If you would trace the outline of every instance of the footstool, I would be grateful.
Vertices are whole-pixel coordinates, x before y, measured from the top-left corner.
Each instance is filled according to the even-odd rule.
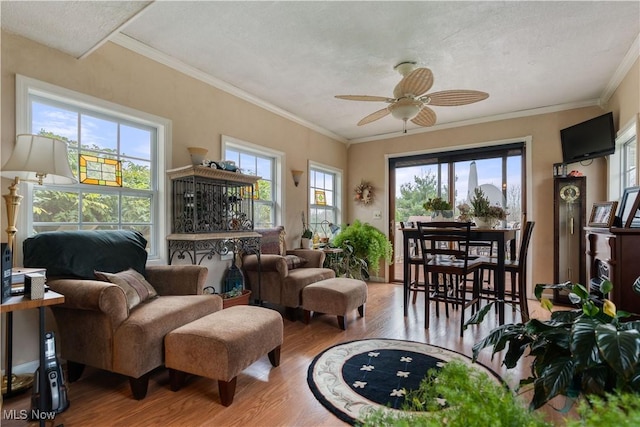
[[[330,278],[306,286],[302,292],[302,305],[304,312],[304,320],[307,325],[310,320],[312,312],[323,313],[337,315],[340,328],[346,331],[345,318],[348,312],[357,308],[361,317],[364,317],[364,306],[367,299],[367,286],[364,281],[348,278]]]
[[[283,339],[283,321],[280,313],[274,310],[254,306],[238,305],[216,312],[196,320],[172,331],[165,336],[165,365],[169,369],[171,389],[176,392],[181,388],[186,373],[193,374],[217,380],[221,403],[227,407],[233,402],[238,374],[267,353],[271,364],[276,368],[280,362],[280,350]]]

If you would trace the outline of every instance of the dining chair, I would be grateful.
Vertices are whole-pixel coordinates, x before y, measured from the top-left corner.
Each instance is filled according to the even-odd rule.
[[[423,259],[420,250],[420,243],[418,238],[411,238],[409,241],[409,253],[404,255],[407,259],[409,266],[409,276],[406,281],[409,285],[409,291],[413,296],[413,304],[417,303],[416,302],[418,292],[424,292],[424,282],[420,282],[420,267],[423,263]],[[415,222],[401,222],[401,228],[415,228]],[[413,272],[411,271],[413,266]]]
[[[461,309],[460,336],[463,336],[465,310],[471,306],[478,307],[479,295],[479,277],[478,273],[482,265],[482,258],[469,256],[470,222],[417,222],[425,284],[425,329],[429,328],[430,306],[432,301],[436,303],[436,315],[440,314],[438,309],[439,303],[444,303],[447,317],[449,303]],[[466,279],[472,273],[474,278],[470,296],[469,291],[466,285]]]
[[[521,234],[520,248],[516,260],[505,260],[505,273],[510,274],[510,290],[505,289],[505,302],[513,305],[514,312],[517,306],[520,310],[523,323],[526,323],[529,319],[529,315],[527,295],[527,286],[526,282],[527,274],[527,256],[533,229],[535,225],[535,221],[528,221],[524,223],[524,228]],[[485,268],[489,268],[495,270],[497,267],[497,259],[494,257],[484,259]]]

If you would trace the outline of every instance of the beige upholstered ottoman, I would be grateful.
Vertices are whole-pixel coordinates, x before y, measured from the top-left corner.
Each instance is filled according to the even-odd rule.
[[[302,292],[302,306],[304,310],[304,321],[308,324],[310,320],[312,312],[323,313],[337,315],[340,328],[346,330],[345,317],[348,312],[357,308],[361,317],[364,317],[364,306],[367,299],[367,285],[364,281],[348,278],[330,278],[306,286]]]
[[[172,331],[165,336],[165,366],[169,368],[171,388],[175,392],[181,388],[186,372],[217,380],[221,402],[224,406],[228,406],[233,402],[238,374],[261,357],[268,353],[271,364],[275,367],[279,366],[280,348],[283,341],[283,319],[277,311],[260,307],[241,305],[218,311],[187,324]]]

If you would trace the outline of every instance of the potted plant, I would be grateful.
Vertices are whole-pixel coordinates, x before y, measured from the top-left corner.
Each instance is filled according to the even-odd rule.
[[[302,232],[301,241],[301,248],[306,249],[308,249],[312,247],[312,243],[311,242],[313,237],[313,233],[309,227],[308,226],[305,220],[305,215],[303,211],[301,215],[302,216],[303,234]]]
[[[237,305],[247,305],[251,294],[250,290],[243,289],[242,287],[238,286],[229,291],[222,293],[221,296],[223,299],[223,308],[226,308]]]
[[[474,194],[470,201],[470,205],[465,203],[458,206],[461,220],[468,220],[473,219],[477,226],[482,227],[493,227],[497,221],[506,219],[507,212],[501,207],[496,205],[492,205],[482,189],[478,188],[474,188]]]
[[[503,364],[512,369],[523,356],[530,356],[532,360],[531,377],[520,380],[520,386],[532,385],[534,392],[530,406],[536,409],[558,395],[575,398],[581,395],[597,395],[602,396],[606,393],[619,392],[640,393],[640,320],[622,322],[631,314],[616,310],[615,306],[608,298],[601,301],[592,296],[583,285],[566,283],[555,285],[536,285],[535,296],[541,303],[542,307],[551,311],[553,304],[541,295],[545,289],[569,290],[570,301],[578,307],[572,310],[553,311],[548,321],[532,319],[525,323],[503,325],[491,331],[489,335],[473,346],[473,357],[475,361],[480,351],[487,347],[494,347],[492,356],[506,348]],[[491,309],[491,305],[487,305],[469,320],[468,324],[479,323]],[[605,280],[600,289],[606,295],[612,290],[612,284]],[[633,288],[636,293],[640,293],[640,281],[636,281]]]
[[[431,213],[432,220],[443,220],[452,219],[454,214],[450,203],[440,197],[433,198],[429,198],[423,205],[424,209]]]
[[[353,257],[365,261],[365,263],[357,262],[353,264],[354,268],[360,266],[361,274],[354,271],[352,275],[361,275],[368,279],[370,271],[376,274],[379,272],[379,262],[383,258],[389,265],[392,261],[393,248],[387,237],[380,231],[371,225],[357,220],[353,224],[343,227],[341,231],[333,240],[333,245],[337,247],[341,247]]]

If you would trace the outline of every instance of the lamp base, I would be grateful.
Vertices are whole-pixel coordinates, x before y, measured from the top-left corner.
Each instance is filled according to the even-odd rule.
[[[23,374],[12,374],[11,391],[7,394],[8,388],[8,377],[5,375],[2,376],[2,393],[3,397],[10,397],[24,392],[28,390],[33,384],[33,375]]]

